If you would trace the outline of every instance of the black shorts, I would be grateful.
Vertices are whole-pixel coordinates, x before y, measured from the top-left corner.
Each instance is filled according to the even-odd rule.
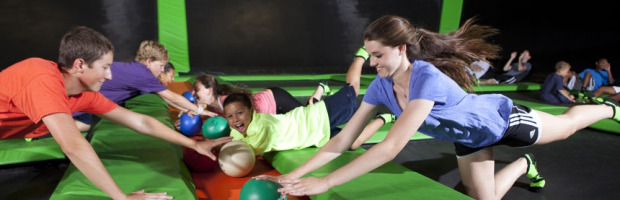
[[[455,147],[455,151],[458,158],[464,157],[472,155],[485,148],[488,147],[500,145],[505,145],[513,147],[527,147],[536,144],[540,137],[540,133],[542,128],[539,116],[528,107],[516,104],[514,104],[510,115],[508,127],[501,139],[496,143],[488,146],[476,148],[468,147],[459,143],[454,143]]]
[[[288,92],[278,87],[270,87],[269,89],[272,91],[276,105],[276,114],[283,114],[288,112],[298,107],[302,106],[304,105],[300,102]]]

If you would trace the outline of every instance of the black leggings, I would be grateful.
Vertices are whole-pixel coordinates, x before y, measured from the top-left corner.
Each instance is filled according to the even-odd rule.
[[[300,102],[288,92],[278,87],[272,87],[268,88],[272,91],[276,104],[276,114],[282,114],[287,113],[287,112],[292,110],[297,107],[303,106],[304,105]]]

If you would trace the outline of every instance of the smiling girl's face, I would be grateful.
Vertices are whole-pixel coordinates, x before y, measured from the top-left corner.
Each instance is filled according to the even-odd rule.
[[[245,135],[246,135],[247,128],[250,123],[252,119],[253,110],[247,106],[240,102],[236,101],[226,105],[224,108],[225,117],[230,127],[236,130]]]

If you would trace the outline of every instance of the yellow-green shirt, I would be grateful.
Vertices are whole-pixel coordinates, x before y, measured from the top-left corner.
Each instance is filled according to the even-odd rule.
[[[242,135],[241,133],[233,129],[230,134],[235,140],[240,140],[245,142],[253,148],[256,156],[266,152],[287,150],[294,149],[300,149],[312,146],[320,147],[326,144],[330,137],[330,124],[325,102],[321,101],[311,105],[296,108],[284,114],[267,114],[254,112],[252,120],[246,129],[247,136]]]

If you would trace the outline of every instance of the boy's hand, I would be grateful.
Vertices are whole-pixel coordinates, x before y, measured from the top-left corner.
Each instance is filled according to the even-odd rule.
[[[197,141],[195,146],[193,149],[199,153],[203,155],[207,156],[213,160],[216,160],[216,156],[213,154],[211,150],[216,147],[222,145],[231,141],[233,137],[220,137],[222,138],[213,139],[209,139],[202,141]]]
[[[513,59],[517,56],[517,52],[515,51],[516,52],[512,52],[511,55],[511,59]]]
[[[124,198],[127,200],[137,199],[142,200],[154,200],[169,199],[173,199],[173,197],[168,195],[167,194],[166,192],[160,193],[145,193],[144,190],[140,190],[140,191],[133,192],[126,196],[128,197]]]
[[[180,124],[181,124],[179,119],[177,119],[174,123],[174,128],[175,126],[176,130],[180,130]]]

